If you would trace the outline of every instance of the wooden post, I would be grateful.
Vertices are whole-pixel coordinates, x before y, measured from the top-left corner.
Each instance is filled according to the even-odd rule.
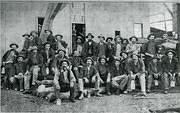
[[[174,5],[173,3],[173,16],[174,14],[173,21],[173,31],[178,32],[176,33],[180,34],[180,4],[179,3],[175,3]]]

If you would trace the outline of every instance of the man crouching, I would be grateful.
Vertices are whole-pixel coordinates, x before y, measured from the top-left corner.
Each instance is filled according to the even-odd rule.
[[[70,98],[69,98],[71,102],[75,102],[74,96],[75,90],[75,85],[76,81],[75,77],[72,72],[69,68],[70,63],[69,62],[67,59],[63,59],[57,66],[56,70],[55,68],[54,84],[55,94],[57,98],[57,100],[60,100],[60,90],[61,92],[64,91],[69,91],[70,89]]]

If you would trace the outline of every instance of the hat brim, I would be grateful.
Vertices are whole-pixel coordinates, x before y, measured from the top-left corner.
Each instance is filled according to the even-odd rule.
[[[88,36],[92,36],[90,37],[93,38],[95,37],[93,35],[87,35],[86,38],[88,38]]]
[[[174,57],[176,55],[175,51],[171,50],[169,50],[164,54],[168,55],[169,52],[173,53]]]
[[[130,40],[131,42],[133,38],[135,38],[137,42],[138,40],[138,38],[136,37],[132,37],[128,39]]]
[[[63,62],[67,62],[67,63],[69,67],[70,63],[69,60],[65,59],[64,59],[60,61],[59,64],[61,67]]]
[[[112,42],[113,38],[110,38],[110,37],[106,39],[106,42],[110,39]]]
[[[92,58],[88,57],[85,59],[85,62],[87,62],[87,60],[91,60],[92,62],[92,64],[94,64],[94,60]]]
[[[29,34],[25,34],[21,36],[23,37],[27,36],[30,37],[30,35]]]
[[[100,57],[98,60],[99,64],[102,58],[103,59],[107,62],[107,59],[104,57]]]
[[[65,55],[66,53],[66,51],[61,49],[57,51],[57,55],[60,51],[63,51]]]
[[[63,35],[58,35],[60,34],[54,36],[56,37],[61,36],[59,37],[63,38]]]
[[[16,48],[18,48],[20,47],[16,44],[10,44],[9,48],[10,47],[11,49],[13,45],[16,45]]]

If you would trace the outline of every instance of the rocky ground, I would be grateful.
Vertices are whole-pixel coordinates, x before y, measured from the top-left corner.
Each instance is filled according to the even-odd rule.
[[[48,103],[47,101],[37,97],[29,95],[25,95],[19,92],[15,91],[13,91],[1,90],[1,111],[4,112],[57,112],[78,112],[76,113],[83,112],[108,112],[129,113],[180,113],[180,90],[175,90],[168,94],[164,94],[160,91],[151,93],[146,96],[148,97],[135,97],[131,94],[123,94],[120,96],[115,95],[99,97],[92,97],[88,99],[87,98],[83,100],[79,101],[78,99],[76,103],[71,103],[66,100],[63,101],[61,106],[58,106],[52,103]]]

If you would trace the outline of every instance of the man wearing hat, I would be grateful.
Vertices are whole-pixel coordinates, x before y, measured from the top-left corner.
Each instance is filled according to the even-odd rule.
[[[105,38],[102,34],[98,36],[99,40],[100,40],[96,47],[96,55],[97,57],[106,56],[107,50],[107,46],[105,42],[104,43]]]
[[[51,48],[55,51],[57,48],[57,39],[53,36],[53,32],[50,30],[45,30],[45,32],[47,36],[47,42],[50,42]]]
[[[114,40],[115,40],[115,44],[114,47],[115,45],[114,50],[113,53],[114,51],[114,58],[116,59],[120,59],[120,54],[122,50],[122,38],[118,35],[117,35]]]
[[[6,87],[8,89],[12,88],[11,86],[13,85],[10,83],[10,79],[13,75],[14,76],[15,71],[14,68],[14,64],[16,63],[16,59],[18,55],[17,49],[19,46],[17,44],[13,43],[9,45],[11,46],[10,47],[11,49],[9,50],[3,55],[2,60],[2,64],[5,68],[5,72],[4,83],[4,87]]]
[[[180,77],[180,74],[178,61],[175,57],[175,52],[172,50],[168,50],[166,53],[167,57],[163,59],[162,63],[163,75],[164,89],[164,93],[166,94],[168,93],[169,85],[169,77],[172,79],[174,79],[177,74],[178,78]]]
[[[101,56],[100,58],[99,56],[98,63],[96,66],[96,68],[101,80],[101,84],[104,84],[106,88],[106,94],[108,95],[112,94],[110,92],[110,88],[111,76],[109,68],[107,64],[106,65],[107,60],[106,62],[106,57],[105,56]]]
[[[73,73],[72,72],[69,68],[70,63],[69,62],[67,59],[65,59],[61,60],[58,64],[59,65],[55,70],[54,82],[55,94],[58,100],[59,98],[60,100],[60,91],[66,91],[70,90],[70,96],[69,98],[71,102],[75,102],[75,86],[76,80]]]
[[[26,65],[24,61],[23,62],[24,58],[24,55],[21,53],[20,53],[17,58],[18,61],[15,65],[15,75],[13,79],[14,79],[14,86],[15,90],[21,89],[20,90],[21,92],[24,91],[24,86],[26,88],[24,85],[24,75],[26,71]]]
[[[97,56],[96,55],[96,45],[97,45],[92,39],[95,37],[90,33],[88,33],[87,37],[86,35],[87,41],[83,44],[83,48],[82,53],[84,58],[89,57]]]
[[[142,46],[142,53],[146,54],[145,55],[145,64],[146,68],[148,68],[148,64],[151,60],[156,54],[156,47],[157,49],[156,45],[157,46],[155,42],[155,38],[156,38],[154,34],[149,34],[147,38],[148,38],[149,41]]]
[[[152,81],[155,80],[159,80],[160,78],[161,76],[162,78],[162,71],[161,62],[159,58],[155,56],[155,58],[154,56],[148,65],[148,69],[147,72],[148,70],[147,84],[147,93],[150,93],[151,88],[152,84]]]
[[[66,51],[67,54],[68,52],[67,48],[68,46],[67,41],[66,43],[63,39],[63,35],[57,34],[58,35],[55,35],[56,40],[57,38],[57,49],[56,47],[57,50],[62,49]]]
[[[76,51],[78,52],[78,56],[82,56],[82,52],[83,44],[83,40],[81,36],[77,36],[76,41],[76,42],[73,47],[73,52]]]
[[[135,80],[136,77],[140,78],[139,79],[140,84],[141,88],[141,93],[137,94],[137,96],[146,96],[146,87],[145,72],[145,66],[143,60],[140,60],[137,54],[132,54],[131,56],[132,60],[128,63],[128,67],[127,67],[130,81],[129,79],[128,83],[128,86],[127,91],[131,91],[132,90],[131,83],[132,85],[132,80]]]
[[[123,39],[122,44],[122,50],[125,51],[127,46],[129,43],[128,39]]]
[[[125,69],[121,63],[122,62],[118,59],[115,59],[114,64],[113,62],[113,66],[110,67],[110,70],[112,78],[112,83],[111,81],[112,87],[114,87],[116,90],[116,94],[119,95],[120,93],[120,91],[124,91],[127,92],[125,88],[126,84],[127,85],[129,78],[127,74],[127,73],[124,72],[128,69]]]
[[[130,53],[129,54],[129,55],[134,54],[138,54],[138,53],[140,50],[140,46],[137,44],[138,38],[134,36],[133,36],[129,38],[130,42],[126,47],[126,52]]]
[[[34,30],[30,32],[30,38],[32,35],[33,42],[33,46],[36,46],[38,49],[39,51],[42,47],[42,41],[38,36],[38,32]]]
[[[62,49],[59,49],[57,52],[57,56],[55,56],[55,58],[53,62],[53,68],[55,68],[59,66],[60,65],[58,65],[61,60],[63,59],[67,59],[66,55],[65,57],[66,51]]]
[[[87,57],[85,60],[86,65],[83,67],[83,71],[82,74],[83,76],[78,78],[79,89],[80,93],[79,99],[82,99],[84,96],[83,91],[84,93],[84,86],[86,86],[91,87],[91,86],[95,88],[96,90],[95,95],[97,96],[101,96],[99,93],[100,82],[100,78],[96,69],[94,65],[94,62],[92,58],[91,57]],[[90,92],[88,92],[87,96],[89,99],[90,95]]]
[[[45,42],[44,45],[44,47],[42,51],[41,52],[43,59],[43,72],[42,70],[43,75],[47,75],[47,78],[49,74],[52,73],[53,61],[55,57],[55,53],[53,49],[51,47],[51,43],[49,42]]]
[[[113,41],[113,38],[111,37],[107,37],[106,41],[107,45],[107,50],[106,54],[107,58],[107,62],[110,66],[112,64],[114,59],[113,55],[114,51],[113,53],[114,49],[114,45],[112,41]]]
[[[32,81],[32,85],[35,85],[38,78],[38,74],[39,74],[41,67],[42,69],[43,63],[43,59],[42,54],[38,52],[38,48],[35,46],[33,46],[30,54],[27,60],[27,70],[25,74],[32,73],[33,76],[32,79],[33,77]]]

